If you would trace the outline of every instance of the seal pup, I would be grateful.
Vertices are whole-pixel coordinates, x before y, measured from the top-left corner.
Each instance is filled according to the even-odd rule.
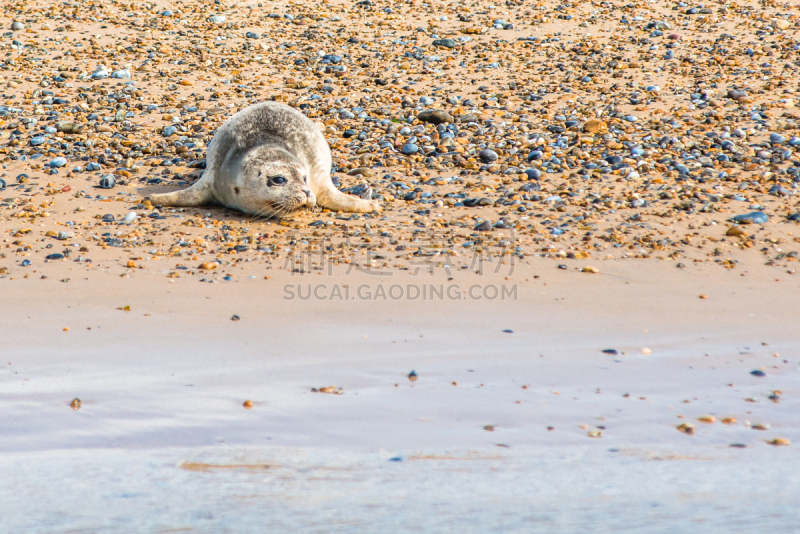
[[[378,201],[360,198],[343,193],[334,186],[330,174],[332,161],[330,149],[323,135],[312,121],[298,111],[284,104],[270,101],[251,106],[235,114],[218,129],[210,144],[207,155],[207,165],[202,177],[189,188],[165,194],[154,194],[148,197],[151,203],[166,206],[199,206],[215,202],[253,215],[279,218],[298,208],[319,206],[336,211],[366,213],[383,209]]]

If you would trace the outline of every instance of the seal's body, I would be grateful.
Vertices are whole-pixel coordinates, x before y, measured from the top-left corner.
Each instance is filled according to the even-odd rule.
[[[235,114],[218,129],[209,147],[206,168],[201,178],[188,189],[150,196],[149,200],[155,204],[170,206],[197,206],[216,202],[253,215],[280,217],[298,208],[319,206],[337,211],[352,212],[367,212],[378,211],[382,208],[377,201],[367,200],[342,193],[333,185],[330,174],[332,160],[330,150],[324,137],[314,123],[301,113],[281,103],[266,102],[251,106]]]

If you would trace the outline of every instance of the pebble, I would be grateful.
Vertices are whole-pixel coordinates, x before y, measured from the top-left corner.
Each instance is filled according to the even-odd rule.
[[[407,143],[409,144],[404,145],[402,149],[402,152],[407,155],[416,154],[419,150],[419,149],[417,145],[412,143]]]
[[[777,19],[772,22],[772,26],[777,29],[780,30],[785,30],[790,28],[791,24],[790,22],[784,19]]]
[[[597,119],[590,119],[584,123],[583,127],[583,131],[592,134],[598,133],[606,129],[608,127],[604,121]]]
[[[83,128],[83,125],[68,121],[60,121],[56,123],[56,127],[57,131],[64,133],[71,134],[76,134],[80,133]],[[43,142],[44,142],[44,138],[40,138]],[[33,144],[33,138],[30,143]]]
[[[441,110],[426,110],[417,115],[417,119],[423,122],[430,123],[435,125],[454,122],[454,118],[450,114],[445,111]]]
[[[538,180],[541,176],[541,171],[537,169],[528,169],[524,171],[529,180]]]
[[[59,168],[65,166],[67,162],[67,159],[63,157],[56,157],[50,161],[49,166],[53,168]]]
[[[112,72],[111,77],[111,78],[116,79],[129,79],[131,78],[131,74],[129,70],[125,69],[120,69],[122,70],[116,70]]]
[[[446,39],[436,39],[431,43],[435,46],[442,47],[451,49],[456,47],[458,45],[454,39],[444,38]]]
[[[125,215],[121,222],[126,224],[130,224],[134,222],[138,216],[136,212],[132,211]]]
[[[110,189],[115,187],[116,183],[116,177],[112,174],[107,174],[101,178],[98,184],[100,188],[106,189]]]
[[[730,220],[740,224],[763,224],[769,222],[769,217],[764,213],[759,211],[755,211],[750,213],[738,215],[731,218]]]
[[[23,23],[16,21],[14,21],[11,25],[11,29],[15,31],[23,30],[25,27]]]
[[[754,376],[761,377],[767,376],[766,375],[766,373],[762,370],[752,370],[750,374]]]
[[[482,162],[486,163],[490,163],[495,161],[498,159],[498,155],[495,151],[488,149],[484,149],[479,152],[478,155]]]
[[[774,133],[772,133],[769,137],[769,142],[773,144],[783,144],[786,142],[786,138],[782,135]]]
[[[746,233],[741,227],[737,226],[732,226],[727,230],[725,236],[739,237],[748,235]]]

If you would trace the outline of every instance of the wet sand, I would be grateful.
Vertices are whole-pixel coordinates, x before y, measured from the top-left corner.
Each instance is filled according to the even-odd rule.
[[[29,512],[6,521],[11,530],[89,529],[138,530],[256,531],[273,528],[450,532],[455,530],[567,532],[582,529],[643,532],[785,530],[797,520],[795,447],[767,444],[777,438],[797,442],[798,339],[791,311],[800,287],[764,278],[765,265],[742,266],[747,276],[703,264],[680,269],[663,263],[605,262],[599,274],[559,269],[546,259],[519,265],[510,277],[455,273],[452,281],[440,275],[380,280],[365,274],[291,275],[214,284],[154,275],[125,279],[107,273],[69,284],[46,280],[50,289],[2,311],[3,341],[10,364],[3,369],[4,501]],[[517,300],[285,300],[284,285],[348,283],[352,287],[410,283],[517,286]],[[8,286],[10,298],[23,297],[26,280]],[[676,429],[687,421],[695,426],[693,436]],[[312,392],[331,385],[342,394]],[[69,409],[71,399],[81,398],[80,410]]]

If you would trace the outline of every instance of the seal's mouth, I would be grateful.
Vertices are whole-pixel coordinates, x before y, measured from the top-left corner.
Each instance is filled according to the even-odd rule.
[[[280,220],[292,213],[299,210],[304,209],[312,211],[316,208],[316,201],[314,195],[306,196],[305,194],[296,196],[278,203],[270,202],[265,204],[263,208],[256,214],[256,220],[264,220],[269,219],[276,220]]]

